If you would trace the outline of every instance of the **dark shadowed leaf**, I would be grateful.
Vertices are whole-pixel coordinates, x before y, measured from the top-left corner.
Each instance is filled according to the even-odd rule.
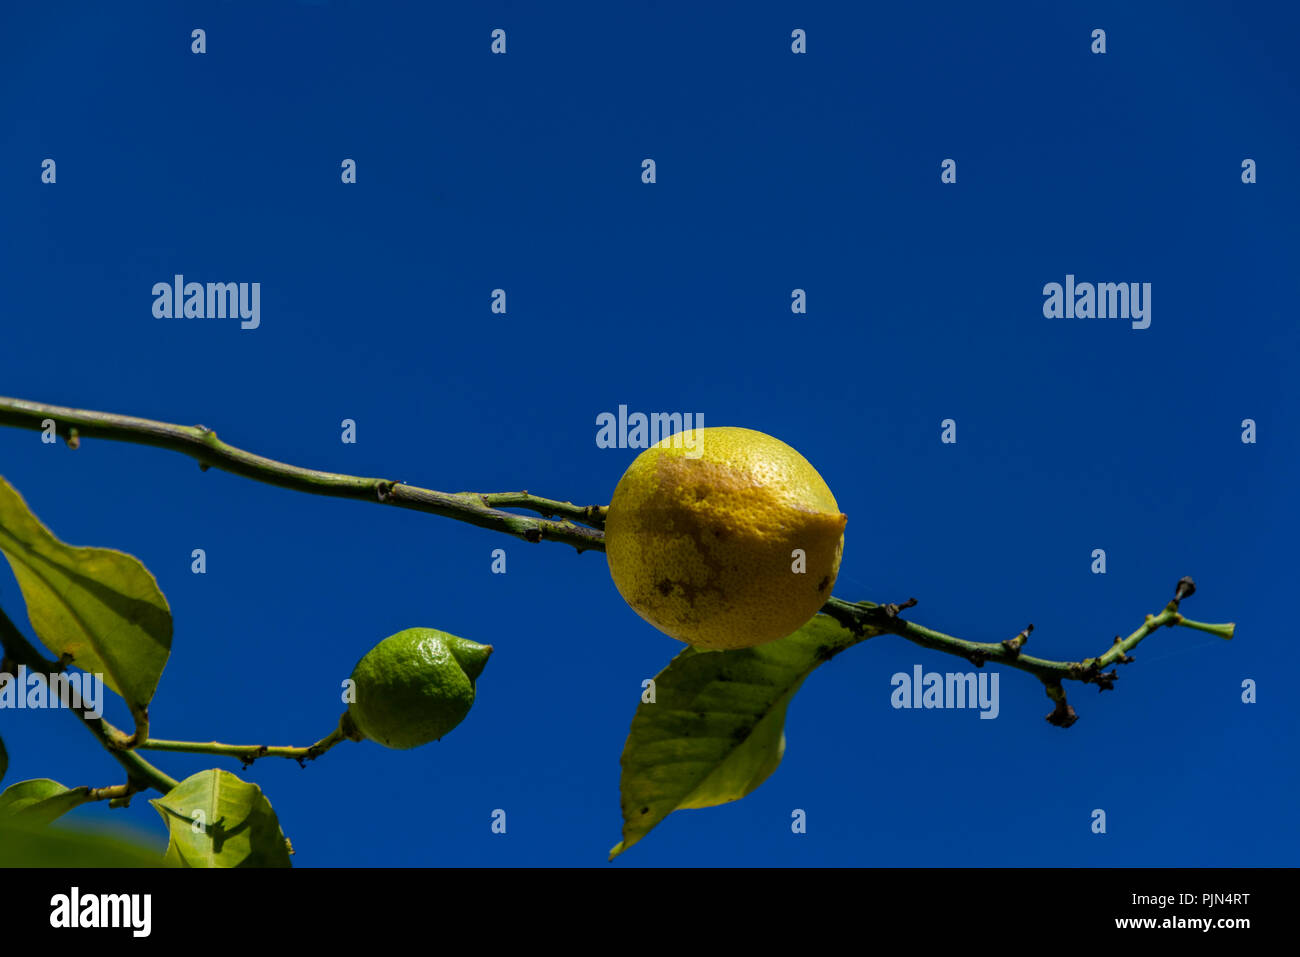
[[[198,773],[186,779],[161,798],[151,801],[169,827],[171,838],[164,858],[168,865],[201,868],[266,867],[291,867],[287,843],[271,805],[258,786],[244,781],[228,771],[214,769]]]
[[[834,619],[819,614],[799,631],[783,639],[752,648],[726,652],[685,649],[655,679],[656,703],[641,702],[637,709],[622,756],[621,795],[624,839],[611,850],[610,859],[628,849],[674,810],[714,806],[742,798],[760,785],[779,766],[785,747],[783,727],[788,704],[806,677],[832,654],[856,642],[854,636]]]
[[[172,620],[169,607],[153,576],[136,558],[115,550],[68,546],[51,534],[30,511],[20,495],[0,477],[0,550],[10,562],[25,599],[32,626],[42,643],[56,655],[68,654],[81,671],[102,674],[107,685],[137,708],[150,702],[169,654],[172,637]]]

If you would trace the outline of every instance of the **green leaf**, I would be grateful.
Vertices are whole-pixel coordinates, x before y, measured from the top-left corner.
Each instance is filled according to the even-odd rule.
[[[213,769],[195,774],[183,781],[161,798],[151,801],[169,827],[170,839],[165,858],[166,864],[184,867],[291,867],[287,843],[271,805],[258,786],[244,781],[228,771]]]
[[[21,819],[26,822],[48,824],[63,814],[88,800],[90,790],[84,786],[70,789],[50,779],[32,779],[13,784],[0,794],[0,820]]]
[[[735,651],[700,651],[690,647],[678,654],[655,679],[655,703],[639,703],[623,753],[620,785],[624,839],[610,851],[611,860],[638,841],[676,809],[709,807],[740,799],[758,787],[778,767],[785,749],[784,722],[788,705],[805,678],[826,659],[860,640],[829,616],[818,615],[796,633],[774,642]]]
[[[169,654],[173,629],[170,609],[155,580],[137,558],[115,550],[68,546],[51,534],[30,511],[20,495],[0,477],[0,550],[9,561],[23,594],[33,628],[44,645],[57,655],[70,655],[74,664],[87,673],[101,673],[110,688],[124,697],[133,709],[145,707],[152,697]]]
[[[95,830],[49,827],[20,817],[0,819],[0,868],[23,867],[158,867],[162,863],[158,852],[147,847],[143,841],[133,835]]]

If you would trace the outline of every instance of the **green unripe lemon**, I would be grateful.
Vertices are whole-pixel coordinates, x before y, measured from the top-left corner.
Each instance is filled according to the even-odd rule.
[[[392,749],[410,749],[437,739],[451,731],[467,716],[475,699],[475,683],[494,648],[428,628],[411,628],[392,635],[375,646],[358,662],[352,674],[356,699],[349,704],[348,713],[357,730],[367,738]]]

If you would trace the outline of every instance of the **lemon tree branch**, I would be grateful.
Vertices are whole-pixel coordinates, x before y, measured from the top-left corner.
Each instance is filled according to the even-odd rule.
[[[80,709],[70,709],[128,774],[128,781],[167,793],[179,783],[124,745],[131,737],[102,718],[90,718]],[[48,675],[64,670],[63,662],[46,660],[18,629],[4,611],[0,608],[0,646],[3,650],[3,661],[0,665],[0,673],[12,675],[11,667],[19,664],[48,682]]]
[[[93,718],[78,709],[70,709],[128,773],[128,784],[92,790],[92,800],[106,799],[112,801],[128,798],[131,793],[151,787],[165,794],[179,783],[151,764],[131,748],[186,753],[202,753],[238,758],[246,768],[260,757],[280,757],[298,760],[300,764],[318,757],[340,742],[354,738],[355,730],[346,711],[335,730],[310,746],[300,747],[253,745],[232,745],[215,742],[190,742],[146,738],[138,744],[128,735],[101,717]],[[0,646],[4,652],[0,667],[0,675],[11,675],[13,666],[21,664],[48,684],[48,675],[64,670],[64,662],[46,660],[12,622],[4,611],[0,608]]]
[[[387,479],[355,476],[299,467],[248,452],[219,440],[215,431],[203,425],[185,426],[130,416],[64,407],[0,396],[0,424],[42,431],[53,421],[55,432],[75,448],[83,437],[105,438],[177,451],[198,460],[201,468],[214,468],[295,491],[373,502],[435,514],[509,534],[529,542],[558,541],[582,550],[600,547],[604,507],[584,506],[519,493],[447,493]],[[537,512],[541,517],[524,516],[501,510],[511,507]],[[596,524],[595,529],[576,523]]]
[[[216,742],[199,742],[168,740],[150,738],[137,745],[138,749],[171,752],[208,754],[236,758],[246,767],[262,757],[278,757],[296,760],[304,767],[306,761],[316,759],[331,748],[345,740],[353,739],[354,732],[348,712],[344,713],[336,729],[316,743],[305,747],[254,745],[235,745]]]
[[[447,493],[384,479],[360,477],[297,467],[247,452],[219,440],[214,431],[204,426],[182,426],[135,417],[75,409],[0,396],[0,424],[42,430],[49,420],[74,449],[84,435],[172,449],[197,459],[202,468],[213,467],[291,490],[381,503],[440,515],[535,542],[558,541],[582,550],[604,551],[605,506],[582,506],[520,492],[480,493]],[[1105,668],[1133,661],[1128,652],[1160,627],[1184,626],[1231,639],[1234,624],[1208,624],[1185,619],[1178,611],[1179,602],[1195,590],[1191,578],[1181,579],[1174,597],[1158,615],[1147,615],[1142,625],[1125,638],[1117,635],[1109,648],[1097,657],[1072,662],[1054,661],[1021,653],[1033,629],[1032,624],[1011,639],[989,643],[958,638],[900,618],[899,612],[915,604],[915,599],[901,605],[848,602],[832,597],[821,610],[841,622],[861,640],[883,632],[895,634],[921,646],[968,659],[978,667],[990,661],[1028,672],[1041,679],[1056,707],[1048,720],[1065,727],[1077,718],[1065,697],[1062,682],[1070,680],[1097,684],[1102,691],[1112,687],[1118,674]],[[298,757],[299,749],[145,740],[159,750],[198,749],[243,758],[260,751],[264,756]],[[506,507],[537,512],[538,518],[507,512]]]
[[[108,752],[127,772],[129,778],[140,782],[164,794],[177,787],[179,782],[146,760],[134,750],[124,750],[115,743],[116,739],[129,737],[103,718],[91,718],[78,710],[74,710],[75,714],[100,742]]]
[[[1042,681],[1056,708],[1046,718],[1058,726],[1067,727],[1077,721],[1077,715],[1067,701],[1062,682],[1068,680],[1097,684],[1100,692],[1112,688],[1119,671],[1104,671],[1112,665],[1130,663],[1135,660],[1128,652],[1161,627],[1183,626],[1231,640],[1235,631],[1235,623],[1213,624],[1188,620],[1179,611],[1180,602],[1195,592],[1195,585],[1191,577],[1183,577],[1177,584],[1174,597],[1158,615],[1146,614],[1144,623],[1126,637],[1116,635],[1108,649],[1100,655],[1080,661],[1055,661],[1022,654],[1021,650],[1035,627],[1031,624],[1014,637],[1000,642],[978,642],[957,638],[899,618],[899,611],[917,604],[914,598],[903,604],[878,605],[870,602],[851,603],[832,597],[821,610],[864,639],[883,632],[895,634],[921,646],[964,657],[977,667],[993,662],[1031,673]]]

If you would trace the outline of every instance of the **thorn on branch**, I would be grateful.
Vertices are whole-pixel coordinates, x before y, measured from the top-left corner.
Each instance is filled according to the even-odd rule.
[[[1034,629],[1034,625],[1031,622],[1026,628],[1012,639],[1003,640],[1001,643],[1011,657],[1015,658],[1019,656],[1021,647],[1023,646]]]
[[[918,604],[918,600],[913,597],[900,604],[895,603],[891,603],[881,606],[883,613],[890,618],[896,618],[901,611],[913,607]]]
[[[861,602],[854,606],[854,611],[842,616],[831,612],[838,620],[856,635],[860,636],[873,624],[883,624],[886,630],[890,629],[889,622],[897,619],[900,611],[914,606],[918,603],[914,597],[902,603],[890,603],[877,605],[867,602]]]

